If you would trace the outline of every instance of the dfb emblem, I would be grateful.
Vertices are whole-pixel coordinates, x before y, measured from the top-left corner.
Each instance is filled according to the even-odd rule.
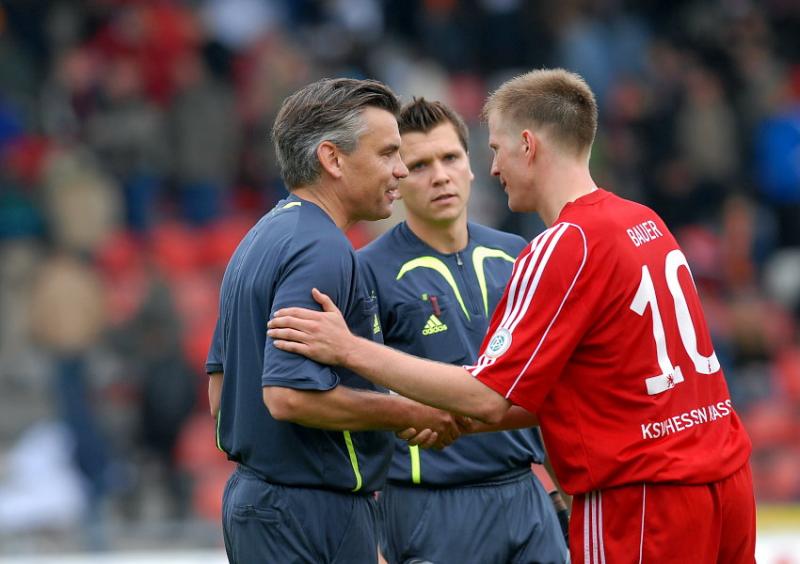
[[[512,339],[511,333],[506,329],[501,327],[497,329],[488,344],[485,351],[485,355],[491,358],[496,358],[505,353],[511,345]]]

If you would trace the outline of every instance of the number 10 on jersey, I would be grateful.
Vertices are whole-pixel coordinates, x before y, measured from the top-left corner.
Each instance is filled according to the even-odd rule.
[[[650,306],[652,313],[652,329],[656,347],[657,358],[661,373],[645,379],[648,394],[653,395],[661,393],[684,381],[681,369],[673,363],[668,354],[665,331],[658,304],[653,280],[648,267],[643,265],[640,284],[629,308],[639,315],[644,315],[645,309]],[[676,249],[667,254],[665,265],[665,277],[668,288],[673,298],[679,333],[683,345],[697,372],[701,374],[713,374],[721,368],[713,349],[710,356],[701,355],[697,348],[697,338],[685,296],[678,280],[678,271],[681,266],[685,266],[691,277],[687,260],[681,251]]]

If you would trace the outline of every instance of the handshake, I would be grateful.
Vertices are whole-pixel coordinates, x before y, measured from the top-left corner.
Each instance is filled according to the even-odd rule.
[[[426,449],[432,448],[441,449],[455,442],[461,435],[476,432],[479,423],[466,416],[457,415],[435,408],[415,402],[412,417],[412,425],[396,432],[397,437],[408,442],[412,446],[419,446]]]

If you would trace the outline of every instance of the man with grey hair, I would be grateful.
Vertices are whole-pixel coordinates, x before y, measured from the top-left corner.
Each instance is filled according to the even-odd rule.
[[[343,312],[352,330],[368,339],[382,341],[375,297],[366,296],[359,279],[355,253],[343,232],[357,221],[389,217],[398,182],[409,173],[399,155],[400,138],[396,117],[400,105],[392,92],[380,82],[345,79],[326,79],[308,85],[285,100],[273,126],[273,138],[283,177],[291,193],[251,228],[234,253],[225,272],[220,293],[219,318],[207,362],[211,413],[217,418],[216,445],[238,464],[226,487],[223,499],[223,532],[228,559],[234,563],[271,562],[375,562],[377,558],[374,499],[371,494],[383,485],[393,449],[391,431],[406,431],[424,446],[444,446],[456,438],[459,430],[450,414],[383,391],[349,370],[330,367],[275,348],[266,334],[267,323],[275,310],[292,305],[315,307],[309,289],[322,288]]]

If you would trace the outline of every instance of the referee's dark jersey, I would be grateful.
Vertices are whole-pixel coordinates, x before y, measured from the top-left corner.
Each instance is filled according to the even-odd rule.
[[[321,309],[311,296],[311,288],[315,287],[330,296],[343,313],[351,330],[358,335],[380,341],[381,337],[375,300],[367,295],[359,277],[354,249],[327,214],[314,204],[291,195],[258,221],[239,244],[226,269],[221,288],[218,321],[206,365],[207,372],[225,372],[217,427],[217,444],[229,457],[272,483],[367,493],[383,486],[392,452],[392,434],[387,432],[327,431],[274,420],[262,401],[262,387],[268,385],[307,390],[329,390],[340,384],[355,388],[378,390],[376,386],[347,370],[319,364],[304,357],[276,349],[266,334],[268,320],[278,308],[293,306]]]
[[[475,362],[492,313],[510,277],[514,259],[527,243],[522,238],[473,223],[468,223],[469,239],[467,247],[458,253],[441,254],[422,241],[403,222],[360,251],[358,257],[369,291],[377,296],[385,344],[414,355],[458,365],[470,365]],[[529,469],[531,463],[544,460],[538,430],[527,429],[462,437],[452,445],[440,451],[411,447],[404,441],[397,440],[389,478],[393,482],[436,487],[478,483]]]

